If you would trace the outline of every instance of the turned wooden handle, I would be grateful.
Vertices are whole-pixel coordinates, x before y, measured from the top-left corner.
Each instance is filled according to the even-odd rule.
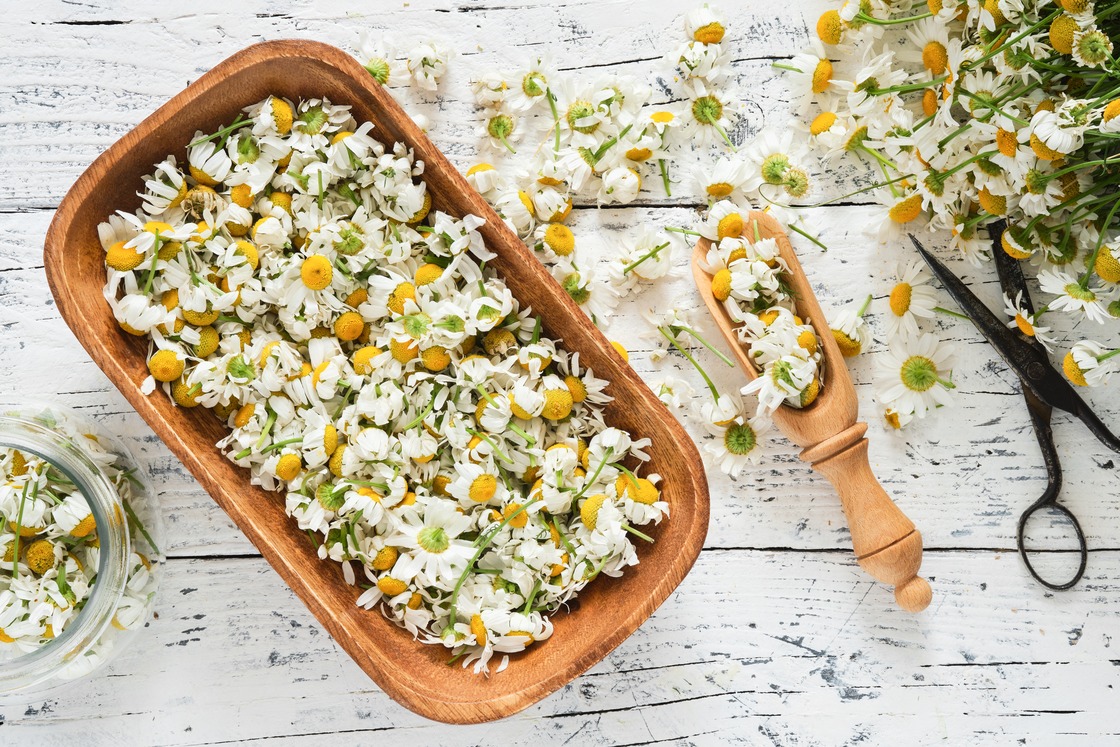
[[[922,561],[922,538],[914,524],[898,507],[883,489],[870,469],[867,450],[866,423],[858,422],[825,441],[805,449],[799,456],[831,481],[839,494],[851,533],[853,548],[859,564],[873,578],[895,586],[895,600],[902,609],[912,612],[921,611],[929,605],[933,593],[927,581],[917,575]]]

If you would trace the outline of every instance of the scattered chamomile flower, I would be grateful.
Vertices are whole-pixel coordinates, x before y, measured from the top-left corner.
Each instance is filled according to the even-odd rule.
[[[951,380],[952,349],[932,334],[928,333],[909,338],[897,337],[892,341],[887,351],[879,360],[883,375],[883,383],[879,396],[880,402],[900,417],[911,416],[921,418],[936,407],[951,405],[952,399],[950,393],[955,387]]]
[[[1102,345],[1090,340],[1084,340],[1075,344],[1063,359],[1063,369],[1068,379],[1075,385],[1093,387],[1105,386],[1120,368],[1120,349],[1110,350]]]
[[[440,81],[447,69],[447,65],[451,52],[441,41],[433,39],[418,44],[408,51],[406,64],[408,71],[416,85],[425,90],[430,91],[436,91]]]
[[[907,264],[899,266],[897,273],[898,282],[893,286],[888,297],[888,306],[890,313],[887,318],[888,336],[892,338],[900,337],[907,338],[916,337],[919,333],[918,318],[927,319],[932,318],[937,304],[936,292],[929,283],[931,277],[924,269],[920,260],[914,260]]]
[[[1011,319],[1007,324],[1008,328],[1017,329],[1026,336],[1034,339],[1049,352],[1057,341],[1049,334],[1051,328],[1037,323],[1046,311],[1030,312],[1023,305],[1022,294],[1020,290],[1013,302],[1008,295],[1004,295],[1005,312]]]

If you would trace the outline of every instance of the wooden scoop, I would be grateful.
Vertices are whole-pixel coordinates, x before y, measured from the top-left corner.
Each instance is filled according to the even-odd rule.
[[[790,271],[789,284],[795,290],[798,314],[813,324],[822,345],[823,386],[817,399],[803,410],[783,405],[771,416],[774,422],[791,441],[804,448],[799,457],[830,480],[838,492],[850,529],[854,551],[860,566],[875,579],[895,586],[895,600],[902,609],[915,613],[927,607],[933,594],[927,581],[916,575],[922,562],[922,540],[919,532],[878,483],[869,466],[865,422],[857,422],[858,401],[844,360],[785,232],[774,218],[754,210],[746,223],[743,234],[753,238],[755,220],[761,238],[774,238]],[[747,355],[749,349],[740,342],[726,309],[712,294],[711,277],[703,267],[712,242],[701,237],[693,253],[693,272],[699,292],[744,372],[753,380],[760,374]]]

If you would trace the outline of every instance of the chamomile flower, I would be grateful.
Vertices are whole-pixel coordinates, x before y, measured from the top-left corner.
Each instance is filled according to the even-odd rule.
[[[1087,283],[1083,286],[1076,278],[1063,270],[1041,270],[1038,275],[1039,285],[1043,292],[1057,296],[1046,305],[1050,309],[1060,311],[1064,310],[1081,315],[1088,319],[1102,324],[1108,321],[1109,316],[1102,300],[1102,290]]]
[[[934,408],[950,405],[952,401],[951,392],[955,387],[951,380],[952,372],[949,367],[952,361],[953,352],[950,346],[941,342],[936,336],[929,333],[909,338],[896,338],[881,359],[882,386],[879,395],[880,403],[898,413],[922,418]]]
[[[1011,319],[1007,324],[1008,328],[1017,329],[1023,334],[1038,341],[1048,352],[1056,341],[1049,333],[1052,328],[1038,324],[1042,314],[1037,312],[1033,313],[1029,312],[1023,307],[1021,290],[1013,301],[1009,296],[1004,295],[1005,312]]]
[[[1111,350],[1091,340],[1082,340],[1074,345],[1063,361],[1063,368],[1070,381],[1076,385],[1093,387],[1104,386],[1120,368],[1120,350]]]
[[[898,281],[891,290],[888,299],[888,306],[890,313],[887,318],[888,335],[892,338],[910,338],[918,336],[918,318],[927,319],[932,318],[937,303],[936,292],[929,283],[930,277],[918,259],[906,265],[900,265],[897,274]]]
[[[406,65],[410,75],[417,86],[427,91],[436,91],[442,76],[446,73],[450,52],[441,41],[433,39],[418,44],[408,51]]]
[[[749,466],[758,464],[761,456],[760,439],[769,429],[769,420],[760,417],[750,418],[739,417],[722,426],[706,424],[708,431],[715,437],[711,440],[703,443],[702,450],[710,463],[724,473],[732,477],[737,477]]]
[[[857,309],[853,304],[845,307],[832,316],[830,329],[842,355],[846,357],[856,357],[870,341],[871,337],[863,318],[872,298],[869,294]]]

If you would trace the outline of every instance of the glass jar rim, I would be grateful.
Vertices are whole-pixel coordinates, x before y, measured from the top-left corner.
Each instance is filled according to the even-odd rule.
[[[58,636],[38,649],[0,663],[0,695],[9,694],[41,683],[94,646],[111,623],[124,591],[129,559],[129,527],[117,489],[104,473],[72,438],[31,417],[6,412],[0,416],[0,448],[13,448],[33,454],[56,467],[72,481],[86,499],[94,518],[100,545],[97,579],[83,608]]]

